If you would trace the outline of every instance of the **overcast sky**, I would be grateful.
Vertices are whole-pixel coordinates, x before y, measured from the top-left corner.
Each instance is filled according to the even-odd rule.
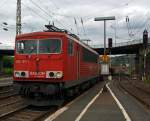
[[[53,23],[57,26],[68,30],[76,34],[79,33],[80,38],[93,40],[89,44],[103,44],[103,22],[95,22],[94,19],[95,17],[112,16],[116,16],[116,21],[107,21],[107,38],[112,37],[115,41],[115,29],[116,31],[116,41],[117,43],[121,42],[125,42],[134,39],[138,39],[142,37],[142,33],[145,28],[149,31],[150,23],[150,0],[22,0],[22,32],[24,33],[26,32],[41,31],[44,29],[44,25],[49,23]],[[14,43],[15,39],[16,8],[16,0],[0,0],[0,26],[1,24],[0,31],[0,43],[3,43],[11,45]],[[8,32],[3,30],[4,26],[8,28]],[[7,26],[3,25],[3,22],[7,22],[9,24]],[[129,19],[129,22],[126,22],[127,15]],[[83,21],[83,27],[81,21],[81,17]],[[76,18],[77,25],[75,25],[75,20]]]

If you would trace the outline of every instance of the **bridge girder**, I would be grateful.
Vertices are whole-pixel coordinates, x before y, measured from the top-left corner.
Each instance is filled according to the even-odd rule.
[[[112,47],[111,49],[111,53],[112,55],[123,54],[139,54],[139,49],[143,47],[143,44],[139,43],[141,44],[128,45],[128,46]],[[104,51],[104,48],[92,48],[99,53],[101,55],[103,55]]]

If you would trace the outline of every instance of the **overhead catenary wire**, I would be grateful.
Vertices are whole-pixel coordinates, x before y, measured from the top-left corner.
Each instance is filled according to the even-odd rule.
[[[63,15],[63,14],[58,13],[50,11],[50,13],[54,15],[63,16],[67,18],[74,18],[74,16]],[[125,6],[130,4],[128,3],[132,1],[133,0],[131,0],[126,4],[124,4]],[[58,24],[62,24],[61,25],[63,24],[59,22],[61,21],[56,21],[60,23]],[[76,31],[78,31],[77,33],[79,36],[79,30]],[[117,7],[114,8],[115,10],[116,8]],[[48,17],[50,15],[49,13]],[[38,7],[40,7],[39,5]],[[78,28],[77,26],[76,28]],[[33,2],[33,1],[32,0],[32,2]],[[117,9],[118,9],[119,8],[117,8]],[[113,10],[113,9],[112,8],[112,10]],[[47,11],[46,10],[46,12],[47,12]],[[44,13],[45,13],[45,12],[44,11]],[[51,16],[52,18],[52,15]],[[64,26],[63,25],[63,27],[64,27]],[[66,27],[65,26],[65,28],[66,28]]]
[[[50,21],[49,18],[46,18],[49,17],[51,17],[52,19],[53,16],[49,14],[46,10],[42,8],[34,2],[31,0],[32,4],[34,4],[34,6],[35,6],[39,9],[44,12],[45,16],[46,14],[47,16],[48,17],[41,17],[41,14],[40,16],[39,11],[38,13],[32,8],[26,5],[23,6],[25,6],[29,8],[29,9],[40,17],[48,22]],[[66,28],[61,22],[56,19],[54,20],[62,26],[62,27],[66,29]]]
[[[0,4],[1,7],[5,6],[4,5],[7,1],[8,0],[3,0]]]
[[[49,0],[49,2],[50,2],[57,8],[55,9],[60,9],[55,3],[53,0]]]
[[[128,33],[129,37],[130,37],[129,26],[128,22],[129,24],[129,18],[130,17],[126,16],[126,21]]]
[[[45,22],[49,22],[49,19],[46,17],[42,15],[32,8],[26,5],[23,2],[22,5],[30,11],[31,11],[30,14],[32,14],[33,16],[35,16],[35,17],[38,16],[41,20],[44,20]],[[36,27],[35,26],[34,27],[27,24],[27,23],[22,23],[23,26],[22,26],[22,28],[26,28],[29,29],[30,28],[31,31],[33,31],[33,30],[37,30],[37,28],[42,28],[43,26],[39,26],[39,24],[38,25],[36,25]],[[25,24],[26,26],[24,26]],[[27,26],[28,26],[28,27]],[[38,26],[38,27],[37,27]]]
[[[22,4],[23,6],[27,8],[31,11],[36,15],[40,17],[42,19],[48,22],[49,22],[49,19],[46,17],[41,15],[36,11],[32,8],[23,3]]]
[[[86,33],[83,20],[81,17],[81,22],[83,30],[83,35],[86,36]]]
[[[59,24],[65,28],[66,28],[61,22],[56,19],[54,19],[54,16],[62,16],[66,18],[70,17],[69,18],[71,17],[64,15],[62,15],[61,14],[51,11],[53,10],[48,10],[48,11],[47,13],[47,9],[48,8],[44,9],[44,5],[43,8],[42,8],[45,13],[46,11],[46,15],[48,15],[49,17],[49,14],[51,18],[58,22]],[[67,19],[65,19],[68,21],[69,24],[71,22]],[[52,23],[55,23],[53,22],[55,21],[51,20]],[[48,13],[49,11],[51,14],[51,15]],[[52,0],[51,3],[53,3]],[[39,5],[38,8],[40,7],[41,8]],[[35,2],[34,1],[34,3],[35,3]],[[42,3],[43,2],[41,2],[41,3]],[[51,2],[49,2],[49,3],[50,3]],[[55,3],[55,5],[56,5],[56,4]],[[37,7],[37,6],[36,5],[36,7]],[[59,9],[60,9],[60,8],[59,7]],[[64,21],[64,20],[63,19],[63,21]],[[41,1],[41,0],[40,0],[40,1]],[[48,1],[49,1],[49,0],[48,0]]]
[[[79,34],[79,32],[77,22],[76,18],[74,16],[74,23],[76,28],[77,34],[78,36]]]
[[[30,2],[38,8],[44,13],[48,16],[51,17],[53,16],[51,15],[47,12],[47,11],[42,8],[36,3],[34,1],[30,0]]]
[[[48,16],[52,18],[53,16],[48,13],[47,11],[42,8],[37,4],[31,0],[29,1],[33,3],[31,4],[33,4],[46,14]],[[61,22],[56,19],[55,20],[56,22],[60,24],[60,25],[66,29],[66,28]],[[53,19],[54,19],[54,18],[53,17]]]
[[[142,33],[144,29],[150,21],[148,20],[150,20],[150,16],[148,16],[146,20],[145,19],[145,23],[144,21],[142,25],[141,23],[141,26],[139,30],[137,31],[136,31],[135,35],[138,35],[141,31]],[[147,28],[148,28],[148,27],[147,26]]]
[[[15,24],[14,26],[12,25],[7,25],[9,24],[5,25],[4,23],[1,23],[0,25],[0,29],[1,28],[6,31],[14,30],[13,31],[15,30]]]
[[[129,20],[128,25],[130,30],[130,34],[129,32],[131,38],[134,36],[133,31],[133,29],[131,25],[131,22]]]
[[[38,16],[42,19],[48,22],[50,21],[48,17],[49,16],[51,16],[47,13],[46,12],[48,11],[46,11],[42,8],[39,6],[38,7],[38,9],[42,10],[41,9],[43,10],[41,11],[45,11],[45,13],[43,16],[43,13],[41,16],[40,12],[38,12],[34,9],[23,3],[23,6],[27,8],[29,9],[27,10],[33,11],[31,12]],[[57,20],[56,19],[57,22],[65,28],[66,28],[62,23]],[[44,16],[46,13],[47,15],[48,16]],[[36,6],[37,8],[37,5],[33,4]],[[40,7],[41,8],[39,8],[39,7]],[[54,23],[54,22],[53,21],[53,23]]]
[[[133,32],[133,28],[131,27],[130,20],[128,16],[126,16],[126,21],[128,33],[128,34],[131,39],[134,35]]]
[[[40,15],[40,13],[33,9],[31,10],[31,7],[30,10],[44,20],[48,22],[50,21],[49,17],[51,16],[52,17],[54,16],[48,13],[49,12],[42,8],[40,5],[38,4],[39,7],[40,7],[39,9],[41,8],[44,10],[43,12],[46,11],[46,13],[44,15]],[[74,18],[74,16],[66,16],[61,14],[54,13],[55,15],[60,15],[61,16],[61,15],[65,17],[73,17]],[[83,31],[84,31],[84,35],[86,32],[85,32],[85,28],[84,25],[82,26],[84,30]],[[77,33],[79,34],[79,29]],[[46,13],[48,13],[48,15]],[[46,15],[45,17],[44,15]],[[34,12],[33,11],[34,10]],[[79,28],[79,26],[78,27]],[[129,28],[131,28],[129,27]],[[32,0],[33,1],[33,0]],[[53,2],[54,2],[54,1]],[[37,4],[37,3],[36,3]],[[56,4],[56,3],[55,4]],[[42,11],[42,10],[41,10]],[[47,17],[46,17],[47,16]],[[82,18],[83,19],[83,18]]]

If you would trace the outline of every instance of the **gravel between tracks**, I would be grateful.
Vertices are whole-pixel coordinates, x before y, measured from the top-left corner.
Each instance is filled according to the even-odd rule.
[[[119,81],[120,86],[124,89],[130,94],[136,98],[138,100],[149,108],[150,108],[150,93],[143,87],[141,87],[143,86],[137,83],[133,82],[133,80],[125,79],[121,79],[121,81]]]
[[[18,111],[7,117],[2,119],[1,121],[38,121],[42,119],[43,117],[49,113],[49,114],[54,112],[56,109],[54,108],[49,109],[45,110],[43,110],[39,111],[41,110],[36,110],[32,109],[29,105],[29,107],[27,107]]]
[[[18,93],[14,90],[13,86],[3,86],[5,87],[0,87],[0,99],[3,100],[1,99],[6,98],[17,94]]]

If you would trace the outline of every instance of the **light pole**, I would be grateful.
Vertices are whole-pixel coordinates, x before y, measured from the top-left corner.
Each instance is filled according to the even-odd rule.
[[[104,21],[104,56],[106,53],[106,21],[109,20],[115,20],[115,16],[111,16],[109,17],[98,17],[93,20],[98,21]]]

